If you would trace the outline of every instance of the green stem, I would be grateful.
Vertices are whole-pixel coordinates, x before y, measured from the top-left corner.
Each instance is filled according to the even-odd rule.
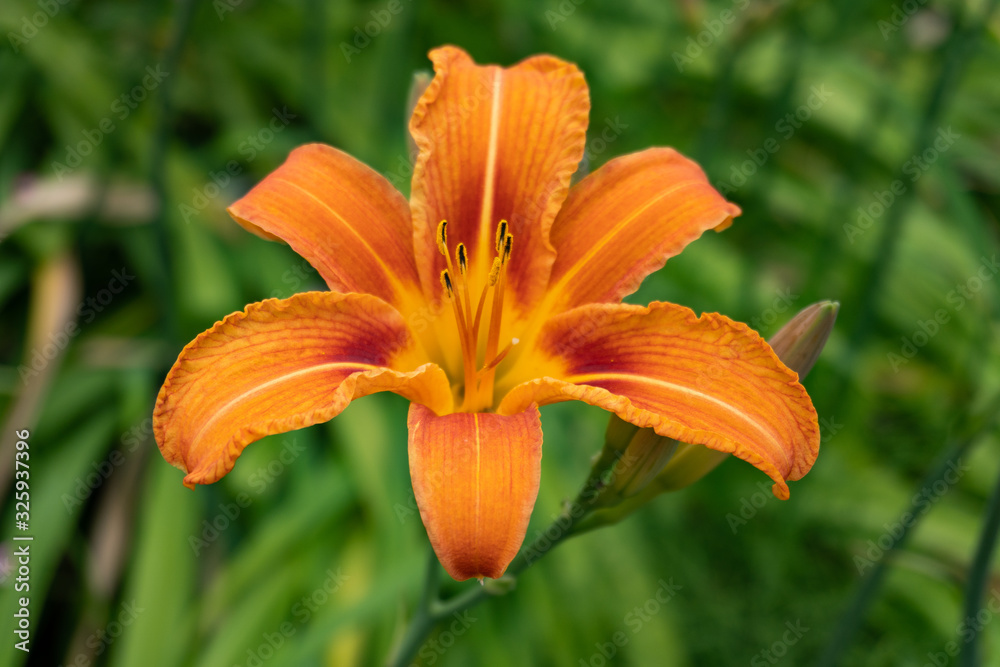
[[[433,609],[437,601],[440,583],[440,567],[435,553],[430,549],[426,575],[421,597],[414,615],[405,633],[399,641],[391,656],[386,663],[388,667],[395,667],[408,664],[413,658],[440,618],[433,614]]]
[[[921,517],[917,517],[914,521],[902,524],[902,532],[862,581],[849,605],[842,615],[821,658],[817,664],[821,667],[833,667],[840,664],[841,659],[851,645],[860,630],[868,609],[879,591],[895,554],[905,546],[912,531],[919,525]],[[993,428],[1000,405],[996,401],[983,413],[987,416],[983,424],[975,423],[969,426],[968,435],[958,440],[936,463],[931,470],[921,481],[918,489],[930,487],[937,481],[942,479],[949,466],[958,461],[981,436],[985,432]],[[911,511],[913,506],[908,506],[903,512]]]

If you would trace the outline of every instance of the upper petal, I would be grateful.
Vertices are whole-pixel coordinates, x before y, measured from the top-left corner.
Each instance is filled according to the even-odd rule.
[[[452,405],[450,386],[441,368],[429,363],[398,312],[377,298],[367,295],[309,291],[284,300],[272,299],[249,305],[244,311],[231,314],[198,337],[182,350],[159,392],[153,418],[155,438],[166,460],[186,472],[185,485],[212,483],[230,471],[245,446],[265,436],[285,432],[329,420],[338,414],[354,398],[384,390],[394,391],[437,412],[448,412]]]
[[[810,469],[819,451],[819,432],[816,413],[796,374],[781,363],[768,345],[749,327],[714,313],[697,317],[691,310],[672,304],[655,302],[648,307],[614,304],[583,306],[556,317],[545,326],[534,353],[519,361],[521,376],[537,377],[511,389],[497,411],[509,415],[527,406],[576,399],[610,410],[629,422],[685,443],[700,444],[741,457],[772,477],[776,496],[788,498],[787,480],[799,479]]]
[[[638,288],[643,279],[707,230],[726,228],[741,212],[738,207],[726,201],[710,184],[698,165],[670,148],[654,148],[613,159],[572,188],[552,227],[551,240],[557,252],[550,279],[549,302],[556,312],[588,303],[617,302]]]
[[[538,409],[532,405],[510,416],[486,413],[458,413],[439,416],[415,402],[409,412],[409,463],[415,498],[430,541],[441,563],[452,577],[459,581],[474,577],[500,578],[522,544],[539,488],[542,434]]]
[[[330,146],[311,143],[295,149],[284,163],[227,210],[238,223],[264,238],[283,240],[315,267],[332,291],[371,293],[398,308],[419,287],[412,247],[412,228],[407,201],[385,178],[356,159]]]
[[[541,297],[555,253],[549,242],[549,228],[568,191],[570,179],[583,155],[590,97],[582,73],[573,65],[550,56],[536,56],[508,69],[492,66],[477,66],[465,52],[455,47],[443,47],[429,53],[437,74],[415,107],[409,129],[420,151],[414,170],[411,198],[415,251],[419,272],[429,296],[440,293],[438,275],[445,265],[434,240],[437,223],[448,219],[450,244],[464,243],[469,251],[472,289],[476,295],[486,280],[494,252],[496,226],[501,219],[507,219],[514,238],[514,251],[508,271],[508,292],[517,311],[524,312]]]

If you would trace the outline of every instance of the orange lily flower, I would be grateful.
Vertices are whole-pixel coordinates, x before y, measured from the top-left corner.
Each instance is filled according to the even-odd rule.
[[[156,440],[166,460],[186,472],[185,485],[213,483],[230,471],[243,449],[256,439],[330,420],[357,397],[388,390],[410,399],[408,456],[413,488],[430,541],[445,569],[456,579],[499,577],[518,551],[539,489],[542,434],[538,406],[573,399],[604,408],[635,424],[683,442],[732,453],[771,476],[776,496],[788,498],[787,481],[803,477],[818,455],[817,415],[804,388],[756,332],[719,314],[696,315],[686,307],[657,301],[645,307],[620,303],[650,273],[706,231],[726,228],[741,211],[713,189],[698,165],[669,148],[655,148],[614,159],[571,188],[569,182],[582,157],[590,103],[587,85],[576,66],[550,56],[534,56],[512,67],[478,66],[458,47],[431,51],[436,75],[414,109],[409,128],[419,150],[409,202],[375,171],[335,148],[314,143],[294,150],[286,162],[228,210],[239,224],[264,238],[284,241],[313,265],[331,290],[257,302],[223,319],[183,349],[159,393],[154,416]]]

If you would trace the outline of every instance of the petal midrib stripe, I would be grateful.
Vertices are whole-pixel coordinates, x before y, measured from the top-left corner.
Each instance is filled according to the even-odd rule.
[[[474,543],[475,564],[474,568],[478,573],[480,569],[480,542],[481,520],[481,483],[480,479],[481,459],[481,440],[479,418],[479,413],[473,413],[473,420],[475,437],[476,453],[476,478],[475,482],[476,494]]]
[[[595,373],[574,376],[569,380],[574,383],[588,384],[596,380],[618,380],[657,385],[669,390],[695,396],[719,406],[749,425],[773,445],[777,451],[784,451],[779,442],[771,432],[762,426],[753,418],[730,404],[715,397],[682,385],[644,376],[626,373]]]
[[[701,182],[693,179],[676,184],[672,187],[667,189],[615,225],[612,229],[605,233],[600,240],[596,243],[561,276],[557,283],[549,289],[554,295],[570,280],[578,274],[580,270],[596,256],[606,245],[639,216],[665,198],[690,185],[697,185]]]
[[[199,441],[203,433],[213,425],[217,420],[230,411],[234,405],[262,392],[275,385],[312,373],[323,372],[343,368],[356,368],[360,370],[375,370],[381,367],[373,365],[353,362],[331,362],[293,371],[274,378],[240,394],[215,411],[213,415],[205,422],[192,439],[192,444]]]
[[[371,255],[382,269],[384,274],[389,282],[393,285],[396,290],[397,294],[401,294],[405,291],[404,286],[398,279],[395,274],[366,240],[356,229],[347,222],[347,220],[325,202],[314,194],[297,183],[283,179],[276,179],[293,187],[299,190],[314,200],[326,209],[336,218],[354,235]]]
[[[490,115],[489,139],[487,149],[487,159],[484,177],[480,224],[480,242],[477,250],[481,265],[485,265],[485,258],[489,256],[489,240],[498,221],[493,220],[496,177],[496,166],[499,143],[500,114],[502,102],[502,84],[503,70],[497,67],[492,84],[493,96]]]
[[[568,295],[562,292],[566,285],[574,277],[615,237],[628,225],[639,216],[663,199],[686,187],[701,184],[699,180],[690,180],[680,182],[669,188],[616,224],[607,232],[580,258],[569,267],[555,283],[551,283],[546,290],[547,294],[544,300],[534,311],[531,322],[526,328],[524,337],[530,340],[544,324],[552,310],[558,306],[560,299],[565,299]]]

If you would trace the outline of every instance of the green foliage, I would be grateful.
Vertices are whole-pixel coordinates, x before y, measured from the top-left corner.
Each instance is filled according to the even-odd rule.
[[[226,314],[256,300],[324,287],[315,272],[288,248],[253,237],[232,223],[224,209],[304,142],[323,141],[353,154],[408,190],[405,102],[412,72],[429,68],[425,51],[444,42],[466,47],[478,61],[508,64],[542,51],[579,63],[592,90],[589,168],[650,145],[671,145],[700,161],[711,181],[745,211],[729,230],[701,238],[646,281],[630,301],[668,300],[745,321],[768,337],[797,310],[823,298],[842,302],[837,328],[807,384],[825,427],[819,462],[782,503],[764,492],[763,474],[732,460],[691,488],[659,499],[620,525],[572,540],[520,576],[515,591],[473,609],[467,625],[443,625],[417,659],[420,665],[599,665],[611,645],[618,665],[814,664],[823,655],[866,576],[884,561],[887,576],[853,621],[858,628],[837,665],[920,665],[965,636],[963,594],[1000,462],[994,417],[1000,385],[996,257],[1000,187],[1000,48],[994,2],[814,3],[746,0],[676,3],[636,0],[410,2],[382,26],[388,2],[79,2],[5,0],[0,7],[0,386],[1,454],[13,430],[30,429],[33,551],[31,589],[32,653],[15,650],[5,629],[0,665],[379,665],[417,602],[427,542],[409,485],[404,402],[393,395],[367,397],[329,424],[255,443],[222,482],[190,492],[156,450],[148,420],[161,379],[184,344]],[[544,529],[583,482],[607,424],[604,413],[575,404],[546,407],[542,488],[528,535]],[[942,452],[965,439],[962,477],[939,492],[920,486]],[[14,499],[6,457],[0,464],[0,561],[13,550]],[[62,297],[79,326],[63,343],[34,337],[32,317],[58,317]],[[64,255],[77,267],[41,300],[44,269]],[[1000,622],[976,632],[985,665],[1000,657]],[[7,628],[18,598],[10,575],[0,584],[0,627]],[[89,304],[122,269],[134,277],[108,304]],[[884,557],[906,512],[920,519],[904,546]],[[682,586],[676,597],[643,610],[665,580]],[[24,196],[39,178],[52,187],[30,202]],[[809,628],[790,643],[787,624]],[[1000,589],[991,566],[986,595]],[[289,121],[265,134],[275,114]]]

